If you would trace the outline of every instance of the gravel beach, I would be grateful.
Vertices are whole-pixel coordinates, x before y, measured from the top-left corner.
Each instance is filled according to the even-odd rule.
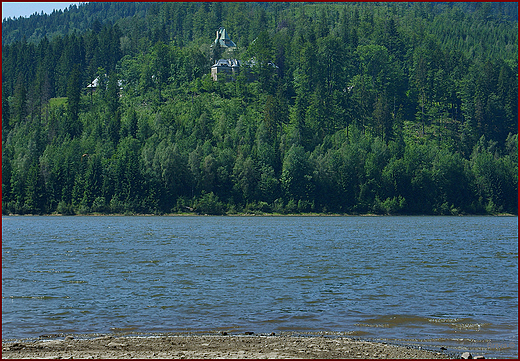
[[[23,341],[2,343],[2,359],[8,359],[184,359],[349,359],[449,359],[454,357],[440,351],[431,351],[417,348],[362,341],[344,337],[323,337],[244,335],[206,335],[202,336],[121,337],[104,336],[91,339],[82,339],[71,336],[53,340]]]

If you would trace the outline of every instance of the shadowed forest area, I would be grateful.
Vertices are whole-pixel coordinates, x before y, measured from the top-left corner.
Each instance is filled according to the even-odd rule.
[[[88,3],[52,13],[2,21],[2,214],[179,213],[220,214],[259,213],[436,214],[440,215],[518,213],[518,3],[166,3]],[[210,68],[221,57],[234,57],[250,64],[231,81],[211,79]],[[233,50],[212,46],[217,29],[224,27],[237,47]]]

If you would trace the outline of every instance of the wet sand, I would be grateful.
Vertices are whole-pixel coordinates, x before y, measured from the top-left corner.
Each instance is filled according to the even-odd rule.
[[[321,336],[315,337],[248,335],[207,335],[203,336],[170,336],[148,337],[118,337],[106,336],[89,339],[81,339],[70,336],[54,340],[23,341],[2,343],[2,359],[132,359],[252,359],[449,359],[455,357],[440,350],[427,350],[403,346],[398,346],[382,343],[361,341],[345,337],[333,337]]]

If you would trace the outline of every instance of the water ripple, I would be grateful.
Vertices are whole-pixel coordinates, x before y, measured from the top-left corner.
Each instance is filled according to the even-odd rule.
[[[151,217],[4,217],[2,251],[3,290],[2,309],[4,338],[31,337],[43,334],[57,334],[72,330],[79,333],[208,331],[222,329],[255,331],[334,332],[367,338],[413,340],[419,344],[444,342],[456,348],[470,340],[479,346],[488,341],[487,356],[514,356],[517,343],[518,268],[517,217]]]

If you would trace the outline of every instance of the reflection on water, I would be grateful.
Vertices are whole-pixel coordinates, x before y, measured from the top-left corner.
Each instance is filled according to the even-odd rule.
[[[209,332],[217,330],[266,332],[329,333],[421,345],[425,347],[482,351],[486,357],[517,357],[518,253],[517,217],[3,217],[3,235],[2,330],[4,338],[38,337],[43,334],[75,333],[166,332]]]

